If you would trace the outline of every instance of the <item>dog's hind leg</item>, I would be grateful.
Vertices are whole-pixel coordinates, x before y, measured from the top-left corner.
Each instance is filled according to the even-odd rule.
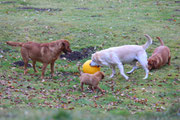
[[[22,60],[24,61],[24,74],[26,75],[28,71],[27,67],[28,65],[28,60],[26,59]]]
[[[133,62],[133,66],[134,65],[132,69],[128,72],[126,73],[129,74],[131,73],[139,67],[136,66],[136,62]]]
[[[129,77],[125,75],[124,70],[123,64],[122,63],[118,63],[118,65],[117,65],[119,69],[122,76],[127,80],[129,79]]]
[[[111,65],[110,68],[112,69],[112,73],[110,77],[111,78],[113,78],[116,73],[115,69],[115,65]]]
[[[89,85],[88,88],[93,91],[93,89],[91,85]]]
[[[27,49],[22,47],[21,49],[21,53],[24,63],[24,74],[27,74],[28,68],[27,70],[29,56],[28,55],[28,51],[26,50]]]
[[[85,83],[81,82],[81,90],[83,93],[83,84]]]
[[[169,56],[168,61],[168,65],[171,65],[171,56]]]

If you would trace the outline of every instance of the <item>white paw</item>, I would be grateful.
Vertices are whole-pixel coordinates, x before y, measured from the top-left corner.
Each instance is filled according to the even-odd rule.
[[[149,77],[146,76],[142,79],[147,79]]]
[[[124,76],[127,81],[129,78],[128,76]]]
[[[108,78],[113,78],[115,76],[113,75],[112,75]]]
[[[133,72],[131,71],[125,73],[130,74]]]

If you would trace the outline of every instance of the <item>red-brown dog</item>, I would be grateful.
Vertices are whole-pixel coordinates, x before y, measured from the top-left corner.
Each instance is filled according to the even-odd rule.
[[[158,37],[156,38],[160,41],[161,45],[155,49],[152,55],[148,60],[148,68],[149,70],[156,69],[157,69],[164,65],[168,63],[169,66],[170,64],[170,60],[171,58],[170,53],[170,49],[166,46],[164,46],[164,42]]]
[[[30,57],[31,61],[32,59],[34,72],[38,72],[37,71],[35,67],[36,61],[43,63],[41,78],[42,80],[44,77],[45,70],[48,64],[52,65],[51,66],[51,75],[53,78],[54,72],[54,64],[56,60],[57,60],[61,53],[61,52],[68,53],[66,52],[71,52],[70,45],[70,43],[66,40],[58,40],[49,43],[45,43],[27,42],[26,43],[20,42],[14,42],[10,41],[6,42],[8,45],[17,47],[21,47],[21,53],[24,63],[24,74],[27,74],[27,67],[29,59]]]
[[[101,91],[102,95],[105,91],[103,90],[99,87],[99,83],[104,77],[105,76],[103,72],[99,71],[93,74],[85,73],[81,72],[80,67],[79,65],[78,68],[79,72],[80,70],[80,77],[81,91],[83,91],[83,85],[86,84],[84,85],[89,85],[89,88],[94,92],[95,89],[99,89]]]

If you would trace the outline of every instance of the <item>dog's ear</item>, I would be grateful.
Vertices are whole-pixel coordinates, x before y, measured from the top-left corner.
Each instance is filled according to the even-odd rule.
[[[151,61],[154,63],[152,63],[155,68],[157,67],[157,61],[155,60]]]
[[[70,44],[67,40],[63,40],[62,43],[62,45],[64,49],[63,51],[66,52],[72,52],[72,50],[70,48]]]
[[[148,69],[151,70],[152,68],[152,60],[148,59]]]
[[[105,76],[105,75],[102,71],[101,73],[102,77],[103,80]]]

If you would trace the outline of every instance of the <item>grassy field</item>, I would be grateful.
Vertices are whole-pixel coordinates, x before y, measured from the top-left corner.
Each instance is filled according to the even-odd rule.
[[[83,119],[131,119],[178,119],[180,112],[180,79],[179,75],[180,71],[180,17],[180,1],[170,0],[15,0],[11,1],[5,0],[0,0],[0,119],[34,119],[74,119],[78,120]],[[147,41],[143,34],[149,34],[153,39],[153,44],[147,50],[148,56],[150,56],[155,48],[160,45],[156,37],[161,37],[166,45],[171,49],[171,66],[166,65],[160,69],[151,71],[148,80],[143,80],[145,70],[141,69],[136,70],[133,74],[127,76],[131,78],[127,81],[118,73],[114,78],[110,79],[111,70],[105,66],[100,69],[105,72],[106,78],[100,83],[100,87],[106,91],[105,96],[98,93],[91,93],[86,87],[83,93],[80,90],[80,85],[78,75],[77,62],[83,64],[89,57],[79,61],[71,61],[60,59],[56,61],[55,70],[55,77],[50,78],[50,72],[49,68],[46,70],[45,81],[40,80],[42,63],[37,64],[39,72],[34,75],[32,68],[29,68],[29,73],[23,76],[23,67],[17,66],[13,66],[12,63],[21,60],[20,48],[13,48],[5,44],[6,41],[17,41],[24,42],[28,41],[43,42],[49,42],[60,39],[66,39],[70,41],[72,50],[77,51],[89,47],[95,47],[96,51],[108,48],[114,46],[118,46],[128,44],[135,44],[142,45]],[[129,71],[132,67],[129,65],[124,65],[125,71]]]

